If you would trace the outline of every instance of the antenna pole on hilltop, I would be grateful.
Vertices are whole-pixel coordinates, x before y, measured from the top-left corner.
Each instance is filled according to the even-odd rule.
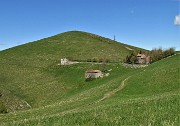
[[[114,36],[114,42],[116,39],[114,34]]]

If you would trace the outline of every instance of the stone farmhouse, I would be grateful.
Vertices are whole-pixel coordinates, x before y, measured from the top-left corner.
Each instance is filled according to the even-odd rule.
[[[99,70],[87,70],[85,73],[85,78],[87,79],[96,78],[103,77],[103,75],[101,71]]]
[[[150,56],[146,56],[145,54],[137,54],[136,58],[137,56],[137,60],[136,63],[139,64],[149,64],[151,60]]]

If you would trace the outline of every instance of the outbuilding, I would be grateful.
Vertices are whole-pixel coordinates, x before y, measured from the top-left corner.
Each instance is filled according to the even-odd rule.
[[[62,59],[61,60],[61,65],[69,65],[70,64],[68,59],[64,58]]]
[[[146,64],[146,55],[144,54],[137,54],[137,62],[135,63],[142,64]]]
[[[89,77],[89,79],[93,78],[97,78],[102,77],[102,72],[99,70],[87,70],[85,73],[85,78],[88,79]]]
[[[137,62],[135,63],[140,64],[149,64],[151,61],[151,57],[149,56],[144,55],[146,54],[137,54]]]

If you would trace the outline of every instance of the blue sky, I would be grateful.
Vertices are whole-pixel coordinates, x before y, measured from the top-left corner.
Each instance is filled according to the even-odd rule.
[[[109,38],[113,39],[114,34],[117,41],[151,50],[153,48],[158,47],[167,48],[172,47],[176,47],[176,50],[180,50],[180,0],[0,0],[0,51],[8,48],[44,38],[67,31],[76,30],[84,31],[93,33]]]

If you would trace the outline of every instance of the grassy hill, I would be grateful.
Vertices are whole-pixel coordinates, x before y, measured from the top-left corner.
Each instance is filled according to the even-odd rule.
[[[130,51],[125,46],[138,51],[140,49],[119,43],[113,41],[93,34],[74,31],[76,32],[69,32],[27,44],[0,52],[0,57],[2,57],[0,61],[0,88],[3,95],[0,98],[0,106],[4,107],[6,99],[16,99],[24,109],[23,111],[17,111],[6,114],[0,115],[0,125],[28,125],[32,126],[43,125],[100,125],[104,126],[109,125],[163,125],[161,126],[172,125],[177,126],[180,124],[179,117],[179,97],[180,99],[179,86],[180,81],[179,74],[179,62],[180,54],[154,63],[145,68],[136,69],[126,68],[121,65],[121,63],[115,63],[107,64],[106,68],[109,70],[110,76],[85,82],[84,75],[85,70],[90,69],[102,69],[102,64],[87,63],[75,64],[66,67],[58,66],[57,63],[61,57],[71,57],[75,59],[104,58],[102,51],[94,52],[98,49],[103,50],[107,50],[108,55],[105,57],[114,60],[118,60],[122,57],[127,55]],[[17,107],[15,102],[11,104]],[[85,52],[90,51],[89,54]]]
[[[10,92],[17,97],[21,98],[29,103],[33,107],[39,107],[47,105],[57,101],[73,89],[81,86],[84,80],[84,71],[88,69],[94,68],[90,66],[85,66],[80,69],[75,67],[71,68],[63,68],[58,71],[56,69],[57,65],[62,57],[70,57],[77,60],[84,60],[96,58],[97,59],[106,59],[118,61],[123,59],[130,51],[124,46],[134,49],[135,52],[141,50],[138,48],[119,43],[106,38],[101,37],[90,33],[75,31],[71,31],[60,34],[47,38],[26,44],[0,52],[0,58],[1,56],[0,65],[0,89],[5,91]]]
[[[127,54],[129,54],[130,50],[128,49],[132,49],[136,52],[142,50],[142,51],[146,51],[146,50],[139,48],[120,43],[94,34],[84,32],[76,31],[70,31],[72,32],[67,32],[63,33],[47,38],[33,42],[26,44],[7,50],[1,52],[1,55],[6,57],[6,58],[10,57],[15,59],[18,60],[18,58],[22,60],[27,60],[31,62],[33,62],[31,60],[35,61],[38,60],[42,63],[42,60],[47,60],[56,61],[63,57],[70,57],[74,59],[83,60],[91,59],[95,58],[99,59],[102,58],[119,61],[125,58]]]

